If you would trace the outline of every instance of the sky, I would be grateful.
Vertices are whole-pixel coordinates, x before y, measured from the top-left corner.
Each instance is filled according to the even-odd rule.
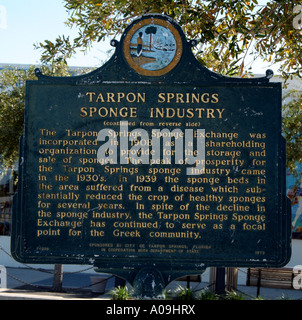
[[[63,23],[68,19],[68,14],[64,6],[64,0],[0,0],[0,64],[4,63],[11,64],[39,64],[41,53],[42,52],[34,48],[34,44],[47,40],[54,41],[60,35],[70,36],[72,38],[77,35],[77,30],[71,29]],[[93,67],[99,67],[110,58],[110,54],[108,54],[108,50],[113,48],[110,45],[110,38],[105,41],[97,44],[86,54],[79,52],[71,59],[67,61],[70,66]],[[266,70],[270,68],[276,75],[277,67],[258,62],[253,64],[252,72],[264,75]]]
[[[75,37],[78,31],[71,29],[63,23],[68,19],[68,14],[64,7],[63,0],[0,0],[0,64],[4,63],[13,64],[39,64],[41,53],[42,52],[34,48],[34,44],[47,40],[54,41],[60,35],[69,35]],[[108,40],[97,45],[89,52],[85,55],[81,52],[77,54],[75,58],[70,59],[68,62],[70,66],[96,67],[101,65],[109,59],[107,51],[112,48],[110,45],[110,38]]]

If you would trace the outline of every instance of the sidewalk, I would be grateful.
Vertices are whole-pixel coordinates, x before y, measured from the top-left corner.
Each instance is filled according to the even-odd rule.
[[[105,294],[100,294],[94,291],[90,278],[92,276],[105,276],[102,274],[98,274],[94,272],[76,273],[64,273],[63,280],[63,292],[51,292],[53,280],[53,270],[35,270],[23,268],[7,268],[7,289],[0,289],[0,300],[107,300],[111,298],[110,292],[114,287],[114,278],[110,275],[105,275],[109,278],[107,282]],[[260,296],[266,300],[277,300],[281,299],[302,300],[302,290],[291,290],[266,288],[260,287]],[[256,287],[242,285],[238,285],[238,293],[246,294],[246,299],[255,299],[257,291]],[[186,288],[187,282],[172,281],[167,287],[167,289],[175,290],[179,285]],[[196,290],[200,290],[208,286],[207,282],[196,283],[191,281],[191,289]]]
[[[7,278],[7,282],[6,289],[0,287],[0,300],[71,300],[79,300],[87,299],[100,300],[109,299],[108,292],[114,288],[114,279],[111,275],[99,274],[92,271],[92,273],[81,273],[75,272],[71,273],[65,272],[63,276],[62,292],[52,292],[53,278],[53,270],[36,270],[24,268],[10,268],[6,268]],[[108,277],[105,294],[99,294],[95,292],[90,278],[91,276],[96,277],[101,277],[103,276]]]

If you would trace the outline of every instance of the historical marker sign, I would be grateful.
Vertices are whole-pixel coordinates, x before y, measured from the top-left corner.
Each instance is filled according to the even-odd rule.
[[[94,264],[102,270],[123,276],[133,283],[145,268],[156,269],[165,283],[179,275],[199,272],[209,266],[283,266],[290,258],[290,213],[285,194],[285,150],[281,130],[281,84],[269,82],[269,76],[253,79],[242,79],[223,77],[207,70],[196,60],[191,51],[194,41],[188,42],[181,29],[173,20],[161,15],[145,15],[133,22],[125,31],[120,42],[111,41],[116,48],[114,56],[101,68],[87,75],[68,78],[50,78],[37,72],[38,81],[28,81],[24,134],[20,144],[20,176],[19,191],[15,201],[12,243],[12,252],[18,261],[36,263],[61,263]]]

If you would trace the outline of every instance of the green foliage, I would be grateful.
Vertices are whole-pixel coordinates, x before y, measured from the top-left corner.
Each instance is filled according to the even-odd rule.
[[[287,166],[294,175],[298,178],[302,173],[297,166],[297,163],[302,163],[302,92],[294,90],[285,95],[283,99],[284,100],[283,111],[283,126],[282,130],[286,141]],[[289,102],[285,101],[289,100]]]
[[[182,300],[186,301],[191,300],[195,300],[195,294],[193,290],[189,288],[184,288],[181,286],[179,286],[175,291],[176,296],[175,299],[178,300]]]
[[[241,294],[235,291],[227,291],[224,297],[224,300],[245,300],[245,297]]]
[[[217,294],[213,292],[208,288],[205,288],[201,290],[196,290],[189,288],[185,288],[179,285],[176,289],[171,289],[164,292],[165,300],[192,301],[207,300],[218,300],[231,301],[256,300],[262,301],[266,299],[261,296],[254,297],[242,292],[234,291],[236,290],[227,291],[223,294]],[[112,300],[124,300],[133,299],[132,294],[128,295],[127,287],[118,287],[111,291],[112,296]],[[274,298],[274,300],[291,300],[293,299],[283,294],[279,297]]]
[[[42,43],[36,44],[37,48],[42,49],[42,61],[46,62],[61,61],[67,61],[78,49],[86,51],[96,42],[104,40],[106,36],[117,37],[134,18],[145,13],[163,13],[176,20],[183,28],[188,38],[197,40],[202,46],[196,49],[196,56],[208,68],[219,73],[232,76],[236,75],[243,76],[248,70],[246,58],[250,55],[254,58],[259,57],[273,64],[277,62],[280,64],[280,71],[284,77],[288,78],[291,74],[300,75],[301,71],[302,51],[302,33],[293,27],[293,20],[297,14],[292,11],[296,5],[300,4],[300,0],[267,1],[266,5],[258,4],[257,0],[236,1],[232,0],[205,1],[199,0],[113,0],[65,0],[65,7],[70,15],[66,24],[79,30],[78,36],[73,40],[60,35],[55,41],[46,40]]]
[[[213,292],[208,289],[205,289],[201,291],[199,295],[198,300],[219,300],[219,296]]]
[[[132,296],[127,287],[121,287],[119,286],[115,288],[110,292],[112,296],[112,300],[128,300],[132,298]]]
[[[0,71],[0,145],[1,163],[9,167],[14,164],[18,157],[19,139],[23,132],[25,96],[25,84],[27,80],[35,80],[37,79],[34,71],[36,67],[32,66],[27,70],[23,69],[11,68],[4,69]],[[66,65],[59,64],[55,64],[52,69],[45,66],[42,67],[42,73],[48,75],[65,76],[69,75],[69,73]]]
[[[244,300],[246,299],[244,295],[235,291],[227,291],[225,294],[219,295],[206,288],[200,291],[193,290],[190,288],[184,288],[180,286],[175,289],[174,294],[174,298],[172,294],[172,299],[179,300],[189,301],[194,300]]]

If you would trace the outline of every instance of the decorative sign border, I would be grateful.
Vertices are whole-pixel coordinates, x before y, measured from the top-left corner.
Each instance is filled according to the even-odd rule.
[[[168,21],[158,18],[149,18],[140,21],[134,24],[131,29],[127,33],[123,43],[123,51],[125,59],[131,68],[137,72],[142,75],[149,76],[161,76],[171,71],[179,62],[181,58],[183,50],[183,46],[182,41],[180,34],[176,28]],[[133,59],[131,55],[131,41],[135,33],[141,28],[148,25],[158,25],[168,29],[172,34],[174,36],[176,44],[176,50],[175,55],[172,61],[165,67],[159,70],[149,70],[145,69],[136,63]]]
[[[201,273],[208,267],[216,266],[231,267],[281,267],[288,263],[291,253],[291,220],[290,201],[286,198],[285,181],[285,141],[281,134],[281,83],[268,83],[274,73],[267,69],[266,76],[258,78],[232,78],[217,74],[205,68],[194,56],[191,49],[194,41],[188,41],[179,25],[169,17],[156,14],[148,14],[139,18],[126,28],[120,41],[112,40],[112,44],[116,49],[114,55],[105,65],[88,74],[72,77],[49,77],[36,70],[38,81],[28,81],[26,86],[25,119],[25,129],[20,141],[19,176],[18,193],[14,196],[11,251],[17,261],[31,263],[93,264],[98,271],[115,274],[138,286],[143,282],[151,287],[154,282],[163,287],[174,279],[184,275]],[[223,187],[218,193],[243,193],[252,205],[236,209],[222,194],[220,206],[213,208],[223,216],[210,216],[210,207],[197,208],[197,200],[217,202],[205,197],[214,191],[209,181],[186,190],[201,193],[182,204],[185,192],[173,190],[188,180],[183,172],[177,176],[158,176],[163,184],[167,177],[168,189],[162,189],[157,180],[153,195],[169,196],[175,203],[175,207],[187,214],[189,206],[206,212],[201,220],[198,214],[194,220],[183,214],[182,219],[194,223],[200,221],[199,228],[208,228],[202,221],[208,218],[211,224],[204,239],[214,242],[211,247],[204,243],[193,250],[195,235],[192,230],[192,225],[184,225],[186,244],[190,241],[191,246],[184,254],[179,247],[172,252],[162,252],[160,248],[144,248],[145,243],[136,241],[136,230],[114,236],[120,238],[119,242],[108,239],[107,244],[114,245],[113,251],[99,247],[105,243],[102,238],[95,242],[90,242],[90,238],[107,236],[104,230],[92,234],[91,222],[75,216],[65,218],[77,223],[88,222],[88,232],[80,242],[76,237],[82,236],[79,224],[77,230],[67,229],[68,225],[58,226],[58,231],[47,228],[54,219],[47,203],[40,199],[55,199],[48,204],[57,210],[59,201],[67,199],[72,207],[79,197],[88,200],[96,189],[89,190],[73,194],[72,190],[87,190],[79,187],[91,181],[90,171],[81,178],[77,167],[68,168],[69,161],[76,160],[75,165],[80,163],[75,156],[65,157],[63,141],[86,146],[86,136],[101,132],[100,139],[87,139],[88,146],[96,146],[95,141],[101,142],[114,131],[120,134],[126,121],[129,130],[150,136],[149,118],[159,129],[164,129],[172,121],[190,134],[195,128],[214,132],[214,136],[210,136],[217,149],[227,145],[216,145],[220,137],[215,137],[215,133],[227,133],[225,139],[229,139],[228,132],[236,129],[239,155],[227,155],[238,161],[233,163],[208,163],[215,171],[220,165],[233,167],[232,177],[225,175],[216,182]],[[174,58],[166,59],[162,70],[155,65],[148,71],[133,61],[130,52],[134,39],[142,27],[144,32],[149,25],[167,29],[167,34],[173,41]],[[166,230],[157,236],[166,241],[163,247],[176,244],[168,236],[166,229],[171,228],[174,235],[181,229],[174,228],[174,220],[182,220],[171,212],[175,209],[157,198],[160,208],[151,210],[166,210],[168,214],[159,216]],[[96,175],[101,183],[108,181],[108,186],[124,188],[117,172]],[[49,155],[38,157],[37,146],[46,147],[55,143],[63,158],[55,159]],[[252,180],[241,177],[238,164],[239,159],[247,168],[262,167]],[[251,155],[245,141],[252,144],[255,139],[265,143],[260,153]],[[239,214],[232,212],[241,210],[240,223],[244,233],[232,234],[232,246],[227,250],[230,229],[236,230]],[[138,181],[134,171],[123,181],[138,186],[146,180],[142,169],[143,181]],[[256,198],[264,200],[267,207],[267,223],[258,225],[266,211],[264,206],[257,207]],[[140,192],[140,199],[125,197],[130,210],[144,199]],[[151,229],[157,230],[152,223],[153,215],[137,215],[140,220],[146,220]],[[112,232],[115,225],[98,223],[97,228],[106,228],[106,232]],[[223,225],[228,210],[236,222]],[[64,238],[75,237],[69,242],[61,242],[61,228],[65,228]],[[65,198],[59,191],[61,186],[71,190]],[[125,245],[135,245],[138,254],[130,250]],[[219,161],[225,161],[226,154],[218,153]],[[122,242],[124,237],[133,238],[131,243]],[[106,194],[106,189],[99,189],[97,195]],[[219,230],[221,224],[222,233],[214,234],[212,230]],[[99,147],[106,151],[108,141]],[[112,146],[123,145],[118,141],[113,141]],[[259,218],[253,220],[252,208]],[[216,154],[210,154],[210,161],[215,160]],[[95,220],[104,218],[93,216],[93,211],[89,213]],[[94,202],[90,210],[99,199],[91,196]],[[147,210],[154,199],[148,199]],[[263,233],[262,240],[256,232]],[[250,198],[247,192],[255,193]],[[224,112],[230,116],[222,118]],[[33,235],[40,238],[38,243]],[[139,205],[136,212],[143,209]],[[243,219],[251,219],[251,224]],[[254,237],[254,247],[250,244]],[[247,157],[243,148],[247,148]],[[146,177],[150,180],[151,172]]]

